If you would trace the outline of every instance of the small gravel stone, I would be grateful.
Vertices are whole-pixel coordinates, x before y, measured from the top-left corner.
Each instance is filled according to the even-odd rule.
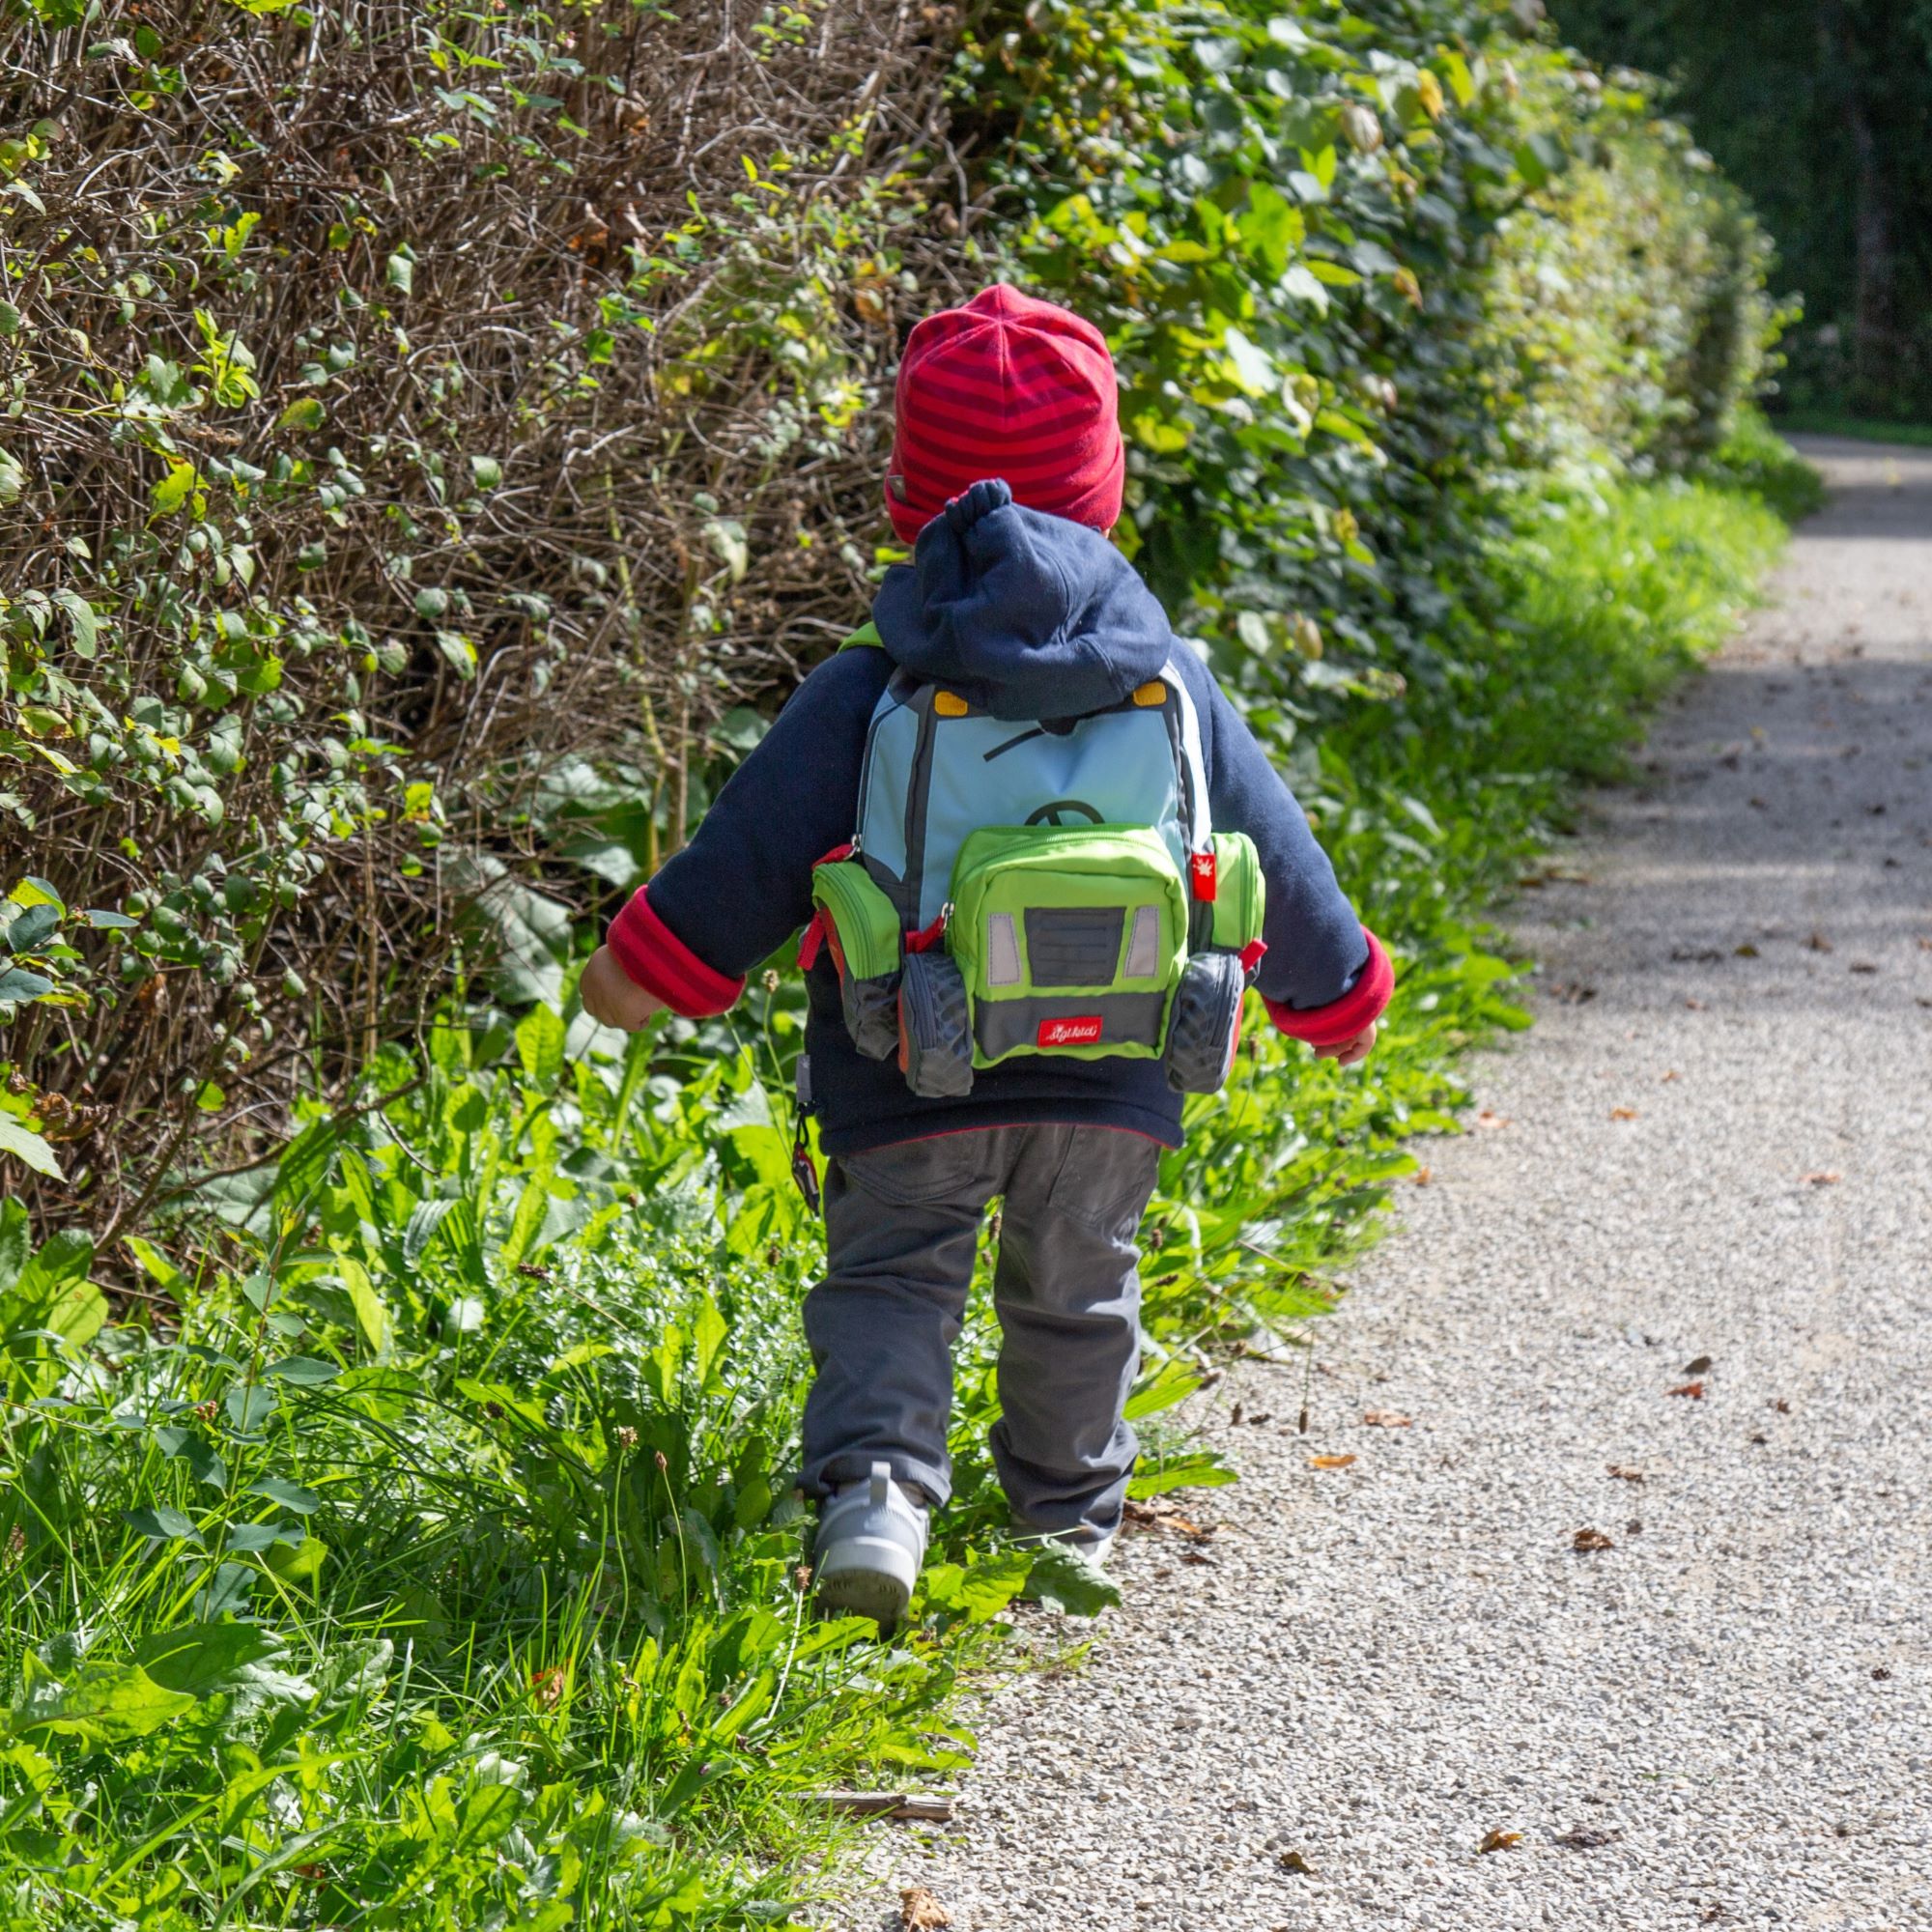
[[[1431,1145],[1429,1185],[1402,1190],[1403,1229],[1356,1269],[1356,1290],[1320,1329],[1311,1435],[1228,1421],[1299,1406],[1300,1372],[1244,1363],[1199,1402],[1197,1419],[1244,1479],[1186,1506],[1216,1522],[1215,1568],[1178,1566],[1174,1537],[1129,1537],[1114,1562],[1125,1593],[1082,1675],[1012,1684],[988,1697],[959,1819],[938,1842],[868,1838],[873,1889],[823,1921],[855,1932],[896,1925],[899,1886],[927,1885],[960,1932],[1496,1932],[1808,1926],[1865,1932],[1932,1928],[1932,451],[1807,440],[1837,494],[1799,536],[1768,611],[1659,722],[1644,786],[1605,796],[1588,845],[1520,910],[1546,986],[1596,992],[1542,1000],[1535,1032],[1474,1069],[1491,1130]],[[1577,1526],[1625,1522],[1640,1471],[1643,1524],[1579,1557]],[[1690,1364],[1705,1386],[1698,1400],[1667,1399]],[[1310,1469],[1310,1455],[1351,1452],[1347,1473]],[[1363,1429],[1368,1411],[1404,1415],[1409,1428]]]

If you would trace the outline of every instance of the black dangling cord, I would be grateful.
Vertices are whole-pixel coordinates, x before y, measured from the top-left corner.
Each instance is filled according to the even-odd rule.
[[[795,1131],[790,1164],[792,1177],[810,1212],[819,1213],[822,1202],[822,1192],[819,1175],[810,1148],[808,1119],[812,1110],[809,1057],[801,1055],[798,1065],[794,1112]]]
[[[820,1210],[822,1195],[819,1175],[809,1145],[806,1111],[802,1108],[796,1111],[796,1129],[791,1160],[792,1176],[810,1211],[815,1214]]]

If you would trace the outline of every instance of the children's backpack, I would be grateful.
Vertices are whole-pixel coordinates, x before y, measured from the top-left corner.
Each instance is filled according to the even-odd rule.
[[[1245,834],[1212,832],[1195,710],[1172,667],[1110,707],[1079,718],[1024,722],[995,718],[950,689],[895,669],[869,721],[853,841],[813,867],[814,917],[800,956],[810,966],[822,937],[838,969],[845,1024],[862,1053],[896,1060],[915,1093],[935,1097],[968,1094],[976,1071],[1020,1057],[1162,1059],[1176,1090],[1209,1093],[1224,1083],[1237,1041],[1242,996],[1263,952],[1264,884],[1256,850]],[[868,624],[845,647],[881,643]]]

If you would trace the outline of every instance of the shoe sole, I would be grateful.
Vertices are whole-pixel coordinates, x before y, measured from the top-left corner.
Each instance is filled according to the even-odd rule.
[[[870,1617],[884,1629],[896,1624],[907,1607],[918,1568],[910,1552],[883,1540],[867,1538],[838,1543],[820,1556],[815,1580],[815,1599],[820,1609],[833,1614],[857,1614]]]

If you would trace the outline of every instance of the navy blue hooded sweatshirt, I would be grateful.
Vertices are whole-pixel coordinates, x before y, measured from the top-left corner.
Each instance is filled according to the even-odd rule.
[[[629,975],[676,1011],[695,1016],[726,1010],[750,972],[811,919],[811,867],[853,837],[867,724],[895,665],[949,688],[998,718],[1073,718],[1113,705],[1172,664],[1199,717],[1212,825],[1248,834],[1257,847],[1266,881],[1265,945],[1256,982],[1278,1028],[1320,1046],[1350,1039],[1379,1014],[1392,985],[1386,955],[1356,919],[1300,809],[1196,652],[1176,641],[1163,611],[1127,560],[1096,530],[1015,504],[1003,481],[978,483],[921,532],[912,563],[889,570],[872,608],[884,649],[847,649],[813,669],[722,792],[691,841],[641,889],[611,926],[609,944]],[[980,1072],[965,1098],[917,1097],[895,1064],[862,1057],[846,1034],[829,948],[808,974],[811,1087],[826,1152],[852,1152],[940,1132],[1031,1122],[1089,1123],[1131,1130],[1179,1146],[1181,1103],[1157,1061],[1024,1057]]]

